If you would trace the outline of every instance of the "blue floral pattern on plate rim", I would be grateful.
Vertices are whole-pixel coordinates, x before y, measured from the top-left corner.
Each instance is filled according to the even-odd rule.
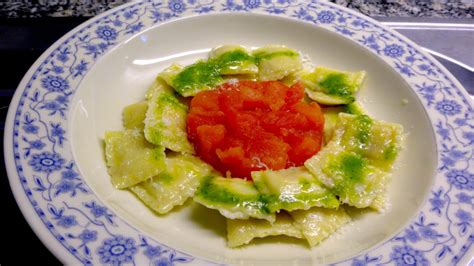
[[[461,86],[437,63],[404,38],[360,14],[323,1],[272,0],[229,0],[222,2],[211,0],[171,0],[166,2],[148,1],[127,4],[114,9],[83,24],[57,42],[35,63],[20,85],[10,107],[5,138],[5,156],[11,184],[22,188],[14,191],[17,197],[26,197],[29,206],[21,206],[24,211],[32,209],[43,224],[39,231],[49,230],[48,240],[55,239],[77,262],[85,264],[139,264],[170,265],[193,262],[212,263],[176,250],[144,235],[122,220],[100,202],[87,186],[77,169],[68,145],[66,116],[71,98],[82,79],[97,60],[120,42],[145,29],[173,19],[200,14],[228,12],[250,12],[282,16],[305,21],[338,33],[364,46],[383,59],[402,75],[421,100],[431,120],[436,134],[438,153],[438,171],[434,185],[427,201],[416,218],[391,239],[340,263],[356,265],[383,264],[410,265],[428,265],[432,262],[444,264],[457,264],[470,249],[474,241],[472,210],[474,206],[473,197],[474,185],[474,113],[472,104]]]

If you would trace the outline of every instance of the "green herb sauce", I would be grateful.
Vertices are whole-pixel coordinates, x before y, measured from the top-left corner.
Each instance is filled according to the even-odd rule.
[[[322,89],[324,93],[346,99],[354,100],[354,97],[352,95],[353,88],[348,84],[346,74],[338,73],[333,73],[335,74],[330,74],[321,81],[320,81],[318,85]]]
[[[299,54],[297,52],[289,50],[285,50],[287,51],[279,51],[270,53],[266,52],[254,53],[254,59],[257,64],[262,60],[267,59],[267,60],[278,56],[285,56],[292,57],[299,56]]]
[[[270,53],[263,52],[255,54],[254,56],[248,54],[246,51],[237,49],[237,50],[227,52],[215,58],[210,59],[206,61],[201,61],[188,66],[176,75],[172,82],[173,86],[178,93],[184,96],[192,95],[201,90],[214,87],[223,81],[222,76],[222,70],[226,69],[239,67],[250,64],[257,64],[264,59],[270,59],[277,56],[298,56],[297,52],[289,50]]]
[[[355,153],[344,153],[332,159],[329,167],[329,171],[343,178],[337,182],[332,190],[337,195],[342,195],[346,194],[353,189],[355,183],[363,183],[364,180],[367,163],[361,156]]]
[[[220,66],[212,62],[201,61],[184,68],[173,80],[173,86],[179,94],[184,95],[189,95],[194,92],[199,91],[206,87],[213,87],[223,80],[222,79],[220,73]]]
[[[220,69],[230,67],[237,66],[241,66],[248,63],[254,63],[255,59],[247,53],[244,51],[240,50],[236,50],[234,51],[230,51],[223,54],[217,57],[218,58],[211,59],[208,61],[213,61]]]
[[[200,189],[198,190],[197,195],[210,202],[213,202],[218,204],[235,205],[258,210],[263,213],[269,213],[266,201],[262,198],[260,194],[253,196],[240,195],[231,191],[223,186],[219,186],[213,183],[212,180],[213,177],[208,177],[201,185]]]
[[[388,161],[394,161],[398,154],[398,150],[396,146],[394,144],[390,144],[383,152],[384,159]]]
[[[169,184],[173,179],[173,176],[171,175],[167,172],[163,172],[161,173],[157,176],[159,181],[165,183],[165,184]]]
[[[368,149],[368,145],[371,137],[371,132],[373,121],[369,116],[365,115],[358,115],[354,122],[353,126],[356,128],[356,135],[355,135],[357,143],[357,147],[362,150]]]

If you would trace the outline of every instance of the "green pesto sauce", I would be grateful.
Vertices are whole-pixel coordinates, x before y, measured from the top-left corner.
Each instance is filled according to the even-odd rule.
[[[254,59],[257,64],[262,60],[265,59],[270,59],[279,56],[288,56],[290,57],[299,56],[299,54],[297,52],[289,50],[285,50],[287,51],[280,51],[269,53],[266,52],[254,53]]]
[[[170,183],[173,179],[173,176],[171,175],[167,172],[163,172],[158,175],[158,179],[159,181],[164,183],[166,184]]]
[[[198,193],[199,195],[208,200],[215,202],[229,204],[237,204],[241,202],[241,198],[236,195],[228,190],[212,183],[212,178],[210,178],[203,183]]]
[[[302,180],[299,182],[302,187],[303,190],[307,190],[310,189],[312,184],[307,180]]]
[[[355,126],[357,132],[355,136],[358,143],[358,147],[362,149],[368,148],[367,147],[367,146],[370,140],[373,121],[369,116],[365,115],[358,115],[354,122],[353,126]]]
[[[189,96],[198,91],[208,88],[214,87],[222,81],[221,73],[223,69],[233,66],[237,67],[246,64],[258,64],[263,59],[269,59],[278,56],[298,56],[298,53],[290,50],[271,53],[258,53],[253,56],[242,50],[233,50],[225,53],[215,58],[210,59],[207,61],[201,61],[193,64],[186,67],[173,79],[172,84],[178,93],[184,96]]]
[[[314,190],[312,187],[314,183],[307,180],[303,180],[298,183],[301,185],[301,189],[298,191],[293,191],[290,193],[282,193],[278,195],[273,194],[265,195],[269,200],[268,202],[270,207],[271,211],[276,211],[282,209],[290,210],[304,208],[315,205],[324,207],[329,208],[335,208],[339,206],[339,202],[338,201],[333,194],[327,191]]]
[[[172,105],[173,106],[178,107],[187,111],[188,107],[179,101],[174,95],[167,93],[162,93],[157,100],[158,106],[165,106],[159,103],[167,103]]]
[[[163,147],[160,147],[153,149],[152,153],[153,159],[158,160],[159,160],[160,165],[162,162],[164,165],[164,160],[165,156],[164,149]]]
[[[329,192],[319,193],[312,192],[306,193],[301,193],[294,195],[295,201],[296,199],[295,203],[299,203],[308,204],[318,203],[322,206],[328,208],[334,208],[338,206],[339,205],[337,200],[333,194]]]
[[[398,153],[398,149],[397,148],[394,144],[391,144],[384,150],[383,155],[385,160],[389,161],[393,161],[396,157]]]
[[[208,177],[201,185],[197,195],[207,200],[218,204],[235,205],[240,205],[244,207],[255,209],[259,210],[264,213],[268,213],[267,202],[259,195],[255,197],[251,197],[237,194],[232,192],[224,187],[216,185],[212,182],[212,177]]]
[[[364,113],[364,111],[360,105],[354,102],[352,103],[350,103],[344,106],[344,112],[350,114],[359,115],[363,115]]]
[[[245,63],[254,63],[254,58],[244,51],[240,50],[236,50],[234,51],[230,51],[225,53],[221,55],[216,58],[209,60],[210,61],[214,62],[220,69],[225,68],[231,66],[240,66],[244,64]]]
[[[203,89],[203,87],[213,87],[223,80],[222,79],[220,73],[220,66],[212,62],[207,62],[201,61],[184,68],[173,80],[173,85],[178,93],[182,95],[188,95],[193,92],[199,91]]]
[[[253,57],[249,55],[244,51],[240,50],[236,50],[234,51],[230,51],[221,55],[216,58],[210,59],[207,61],[201,61],[186,67],[173,79],[173,85],[178,93],[182,95],[188,95],[201,90],[204,88],[208,88],[213,87],[222,82],[221,71],[225,68],[232,66],[239,66],[245,63],[253,63],[254,61]]]
[[[274,195],[272,195],[260,194],[257,202],[259,203],[259,208],[262,213],[269,214],[275,212],[275,211],[281,209],[279,208],[273,208],[270,206],[276,202],[277,202],[278,199],[279,198]]]
[[[349,192],[353,189],[355,183],[363,182],[364,178],[364,172],[367,164],[365,160],[359,155],[355,153],[345,153],[336,158],[329,166],[331,171],[335,174],[341,175],[343,179],[339,181],[336,185],[332,190],[336,195],[343,195]]]
[[[163,139],[166,139],[166,135],[165,137],[164,134],[161,134],[161,130],[157,130],[153,129],[155,130],[150,130],[150,131],[148,134],[148,135],[150,142],[154,143],[158,143],[155,145],[159,145],[161,142],[162,144]],[[162,123],[157,125],[163,127]],[[157,153],[155,153],[155,157],[158,158],[157,155]]]
[[[319,83],[319,87],[322,88],[323,92],[329,95],[340,97],[340,98],[353,100],[354,98],[352,95],[352,88],[347,82],[345,74],[339,73],[332,73],[334,74],[330,74],[321,81]]]
[[[340,165],[343,176],[346,180],[350,180],[354,182],[359,182],[363,180],[364,171],[366,164],[366,163],[363,159],[363,158],[355,154],[345,154],[341,159],[341,165]]]

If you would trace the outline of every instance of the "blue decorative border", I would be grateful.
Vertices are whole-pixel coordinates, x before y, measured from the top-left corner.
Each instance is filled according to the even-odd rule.
[[[120,7],[94,20],[85,23],[53,50],[32,74],[26,86],[17,89],[22,94],[17,106],[13,124],[13,153],[18,177],[27,197],[41,220],[59,243],[83,264],[147,264],[170,265],[201,260],[163,245],[145,236],[116,216],[100,202],[87,186],[78,172],[68,145],[66,119],[70,101],[81,80],[95,62],[110,49],[122,41],[143,30],[168,20],[199,14],[227,12],[247,12],[269,14],[289,17],[312,23],[338,33],[366,47],[383,59],[401,74],[417,94],[425,107],[435,128],[438,147],[438,173],[429,199],[416,219],[395,237],[361,255],[343,262],[355,265],[382,264],[408,265],[413,264],[427,265],[431,262],[446,264],[456,264],[471,247],[474,240],[472,215],[474,182],[473,160],[474,152],[474,113],[472,105],[466,95],[446,73],[410,43],[363,16],[328,3],[316,1],[311,2],[287,0],[268,1],[252,0],[218,2],[213,0],[170,0],[165,3],[153,1],[140,2]]]

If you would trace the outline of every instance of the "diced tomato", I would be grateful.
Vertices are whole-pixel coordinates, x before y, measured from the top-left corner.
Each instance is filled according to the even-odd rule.
[[[286,97],[285,101],[286,101],[287,108],[301,101],[304,97],[304,87],[302,83],[300,82],[299,82],[295,84],[288,90],[287,89]]]
[[[304,161],[320,150],[321,146],[321,135],[311,136],[308,135],[303,137],[298,141],[293,143],[293,148],[289,153],[289,160],[292,164],[297,165],[303,165]]]
[[[259,168],[284,169],[286,165],[288,157],[288,151],[291,147],[281,139],[271,134],[266,133],[262,133],[261,135],[254,138],[249,145],[250,148],[249,153],[251,159],[254,160],[256,165],[259,165]]]
[[[199,144],[201,148],[205,151],[211,151],[212,148],[217,147],[218,144],[225,138],[225,134],[226,130],[224,126],[219,124],[217,125],[202,125],[197,127],[197,136],[199,140]]]
[[[320,106],[315,102],[309,103],[300,102],[296,104],[295,104],[293,108],[297,112],[302,114],[308,118],[317,128],[321,128],[322,129],[324,122],[324,117],[321,110]]]
[[[315,103],[306,103],[302,100],[304,96],[304,87],[298,83],[291,88],[278,81],[257,82],[253,81],[241,81],[237,83],[227,83],[222,85],[214,90],[199,93],[193,98],[187,120],[188,137],[195,147],[198,156],[212,165],[225,176],[229,171],[232,177],[250,178],[251,171],[267,169],[277,170],[292,166],[298,166],[320,150],[321,146],[323,126],[324,122],[320,107]]]
[[[265,101],[271,110],[274,111],[280,110],[283,105],[285,105],[286,101],[286,95],[289,88],[287,86],[280,82],[269,81],[263,83],[262,82],[265,99]]]
[[[232,147],[225,150],[217,149],[216,152],[217,155],[221,160],[224,164],[236,165],[242,162],[245,156],[245,154],[241,146],[237,147]]]
[[[232,147],[225,150],[217,149],[216,153],[222,165],[225,171],[225,172],[230,171],[233,176],[240,177],[244,177],[250,172],[254,170],[258,170],[258,168],[253,166],[252,161],[248,158],[245,157],[245,153],[241,145],[236,147]]]
[[[199,97],[193,97],[191,101],[191,108],[196,109],[196,108],[200,108],[207,111],[219,111],[218,100],[219,95],[215,93],[212,91],[204,91],[202,92],[201,92]]]

